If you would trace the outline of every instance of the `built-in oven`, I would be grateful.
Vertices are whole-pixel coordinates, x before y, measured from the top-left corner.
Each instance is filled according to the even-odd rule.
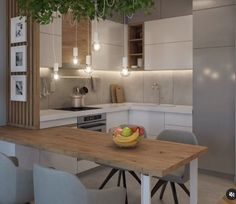
[[[102,114],[98,114],[82,116],[77,117],[77,128],[81,128],[93,131],[102,132],[106,132],[106,114],[104,113]],[[84,160],[82,160],[78,159],[78,173],[81,173],[95,168],[101,166],[98,164],[90,161]]]
[[[102,132],[106,132],[106,114],[104,113],[102,114],[97,114],[91,115],[81,116],[77,118],[77,128],[81,128],[94,131]]]

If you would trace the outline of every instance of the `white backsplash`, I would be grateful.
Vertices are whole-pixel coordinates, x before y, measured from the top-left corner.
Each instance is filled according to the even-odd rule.
[[[182,105],[192,105],[192,70],[178,70],[176,71],[152,71],[132,72],[130,76],[126,78],[121,76],[119,72],[111,71],[94,71],[95,83],[95,89],[91,90],[91,78],[81,79],[60,79],[55,83],[56,88],[55,92],[46,97],[41,97],[41,109],[47,109],[63,107],[72,105],[71,104],[70,96],[72,95],[72,89],[77,86],[80,87],[85,86],[89,88],[89,93],[86,95],[85,102],[88,105],[106,103],[111,103],[110,94],[110,84],[118,84],[123,86],[125,90],[126,102],[157,103],[159,94],[158,94],[156,89],[152,89],[153,83],[157,82],[160,87],[160,103],[164,103]],[[76,70],[64,70],[59,72],[64,75],[80,75],[84,72]],[[45,77],[50,78],[50,70],[46,69],[41,69],[41,77]]]

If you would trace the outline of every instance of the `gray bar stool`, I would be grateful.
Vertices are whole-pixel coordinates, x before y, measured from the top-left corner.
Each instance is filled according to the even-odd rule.
[[[156,184],[152,190],[151,195],[153,196],[161,186],[162,188],[159,199],[162,200],[168,182],[170,182],[172,192],[175,204],[178,204],[178,200],[176,190],[175,184],[178,184],[185,192],[188,196],[190,196],[190,192],[189,191],[185,185],[186,182],[189,181],[189,165],[185,165],[187,166],[180,168],[177,170],[172,174],[159,179],[159,180]],[[194,133],[185,131],[177,130],[165,130],[161,132],[157,138],[158,140],[162,140],[179,143],[189,144],[194,145],[198,145],[197,139]]]
[[[46,168],[36,165],[34,167],[34,184],[35,200],[35,204],[112,204],[124,204],[125,202],[126,192],[124,188],[113,188],[102,190],[92,190],[86,189],[80,181],[77,176],[64,172],[49,168]]]
[[[22,204],[31,202],[34,198],[33,183],[33,174],[32,170],[28,170],[20,169],[18,166],[18,161],[16,157],[8,157],[0,152],[0,203],[7,204]]]

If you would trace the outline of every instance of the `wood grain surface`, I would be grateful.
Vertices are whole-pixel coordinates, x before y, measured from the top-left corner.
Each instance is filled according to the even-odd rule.
[[[125,98],[124,89],[122,86],[117,86],[116,89],[116,93],[117,103],[124,103],[125,102]]]
[[[11,18],[19,16],[19,9],[16,0],[7,0],[7,9],[8,13],[7,20],[7,37],[8,35],[7,54],[8,59],[7,66],[7,108],[8,116],[7,121],[9,125],[26,128],[38,129],[40,124],[40,77],[39,54],[39,26],[37,23],[33,22],[31,18],[27,18],[27,42],[13,43],[10,42],[10,38],[11,28],[10,29],[11,22]],[[27,75],[27,102],[13,101],[10,100],[11,86],[11,75]],[[11,54],[11,47],[17,46],[21,46],[26,44],[27,48],[27,72],[19,72],[11,73]]]
[[[164,176],[170,173],[180,167],[199,157],[207,151],[206,147],[181,144],[163,141],[144,139],[136,148],[130,149],[123,149],[116,147],[112,140],[111,135],[108,134],[79,129],[74,129],[66,127],[53,128],[40,130],[31,130],[6,126],[0,128],[0,140],[14,143],[52,152],[97,162],[104,165],[131,170],[152,176]]]

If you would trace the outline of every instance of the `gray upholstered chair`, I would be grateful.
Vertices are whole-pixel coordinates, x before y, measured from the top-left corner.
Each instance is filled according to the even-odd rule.
[[[121,175],[122,177],[123,183],[123,187],[125,188],[127,187],[126,183],[126,179],[125,170],[121,169],[112,168],[112,169],[106,178],[101,185],[99,189],[103,189],[104,187],[113,176],[118,172],[118,179],[117,186],[120,186],[121,180]],[[130,124],[126,124],[118,126],[121,128],[130,127],[128,128],[137,127],[142,127],[144,130],[144,137],[146,137],[146,132],[144,128],[142,126]],[[126,171],[140,184],[141,184],[141,180],[140,179],[136,174],[134,171]],[[108,131],[111,132],[112,132],[113,128],[112,129]]]
[[[27,203],[33,201],[34,197],[33,182],[33,174],[32,170],[24,170],[19,168],[18,166],[18,162],[17,158],[13,157],[8,157],[0,152],[0,203],[7,204],[22,204]]]
[[[103,190],[87,190],[75,175],[60,171],[35,165],[34,168],[34,180],[35,204],[95,204],[124,204],[125,202],[126,193],[125,189],[121,188],[115,188]]]
[[[187,166],[180,168],[174,172],[170,175],[160,178],[152,190],[152,197],[161,186],[162,188],[160,195],[160,200],[162,200],[168,182],[170,182],[172,192],[175,204],[178,204],[178,200],[176,190],[175,184],[177,184],[185,191],[188,196],[190,196],[190,193],[185,184],[189,179],[189,165],[185,165]],[[197,139],[194,133],[185,131],[177,130],[165,130],[161,132],[157,138],[159,140],[163,140],[172,142],[196,145],[198,144]]]

